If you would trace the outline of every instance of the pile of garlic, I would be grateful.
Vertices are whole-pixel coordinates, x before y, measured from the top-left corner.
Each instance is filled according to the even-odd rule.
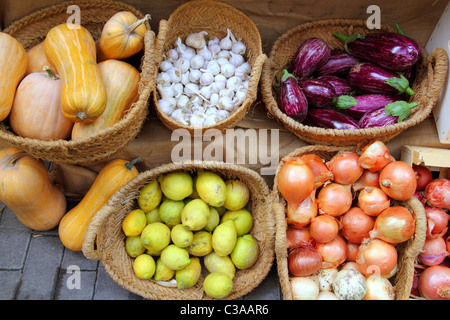
[[[207,41],[204,37],[209,34],[205,31],[189,34],[184,44],[178,37],[175,47],[171,49],[164,55],[156,81],[157,88],[160,94],[158,105],[161,111],[176,121],[186,126],[197,127],[210,126],[229,117],[245,100],[251,71],[251,67],[245,58],[246,47],[241,39],[236,39],[231,30],[227,29],[227,36],[221,39],[214,37]]]

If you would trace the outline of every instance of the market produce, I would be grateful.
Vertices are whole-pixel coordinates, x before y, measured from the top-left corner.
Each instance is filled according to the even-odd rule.
[[[45,52],[44,40],[27,51],[28,62],[27,65],[26,75],[36,72],[42,72],[44,67],[49,66],[50,66],[50,64],[47,59]]]
[[[225,183],[223,179],[217,174],[212,172],[204,171],[200,171],[197,173],[196,186],[196,190],[200,198],[209,205],[215,207],[219,207],[224,205],[226,199],[227,193],[227,188]]]
[[[227,220],[231,220],[235,223],[234,224],[236,230],[237,236],[242,236],[250,232],[251,229],[253,225],[253,219],[251,213],[246,209],[239,209],[241,210],[227,211],[222,215],[220,222],[226,222]],[[216,210],[214,209],[212,208],[212,210]]]
[[[319,296],[320,292],[318,283],[312,279],[308,277],[294,277],[290,279],[290,284],[292,288],[293,296],[293,300],[317,300]]]
[[[132,237],[140,235],[147,224],[147,218],[144,212],[140,209],[135,209],[130,212],[126,215],[122,221],[122,229],[124,233],[127,237]]]
[[[227,297],[231,293],[233,286],[233,282],[231,278],[227,274],[219,272],[212,272],[205,277],[203,285],[205,292],[209,297],[217,299],[221,299]]]
[[[232,279],[235,277],[236,267],[229,255],[225,256],[219,256],[214,250],[212,252],[205,256],[203,260],[205,266],[209,272],[221,272],[226,274]]]
[[[427,299],[432,300],[450,300],[450,268],[443,266],[432,266],[424,270],[419,279],[418,286],[419,291],[421,295]]]
[[[320,76],[316,79],[320,80],[325,81],[332,85],[335,91],[336,95],[336,97],[338,97],[342,95],[350,95],[354,93],[354,89],[351,87],[346,79],[331,75],[323,75],[325,76]]]
[[[440,179],[435,179],[428,184],[425,189],[425,196],[428,202],[432,205],[436,207],[445,209],[450,210],[450,180],[442,178]]]
[[[401,96],[382,94],[366,94],[362,95],[355,96],[347,95],[342,95],[337,97],[333,102],[337,109],[343,113],[353,117],[360,118],[366,113],[373,111],[377,109],[382,108],[391,103],[402,99]]]
[[[216,248],[213,248],[213,240],[212,235],[209,231],[200,230],[194,234],[192,243],[186,248],[189,254],[193,256],[200,257],[206,256],[206,255],[210,253],[214,250],[216,252]]]
[[[85,28],[81,26],[74,27],[66,23],[53,27],[47,34],[45,41],[45,50],[48,61],[54,66],[62,82],[61,99],[62,110],[64,115],[70,120],[74,122],[91,122],[100,116],[105,109],[107,101],[107,93],[97,64],[95,43],[89,31]]]
[[[130,161],[119,159],[114,159],[110,161],[101,169],[92,185],[87,193],[79,203],[64,215],[60,222],[58,229],[59,236],[62,243],[65,247],[73,251],[81,251],[84,239],[89,223],[94,215],[109,199],[114,193],[132,179],[137,176],[138,172],[134,165],[140,158]]]
[[[331,50],[327,43],[321,39],[317,38],[310,38],[305,41],[299,48],[295,54],[292,63],[293,74],[299,79],[304,79],[308,78],[311,74],[328,61],[331,55]]]
[[[359,272],[352,269],[345,269],[339,271],[334,278],[332,286],[333,291],[340,300],[362,300],[367,292],[367,285],[365,277]]]
[[[216,227],[213,232],[212,237],[212,246],[215,252],[220,256],[225,256],[231,254],[236,244],[237,238],[237,234],[236,229],[232,220],[228,220],[223,222]]]
[[[3,32],[0,32],[0,71],[2,75],[0,86],[0,122],[7,118],[11,110],[16,90],[20,82],[26,73],[28,57],[24,48],[15,38]]]
[[[177,289],[186,289],[191,287],[195,285],[200,277],[201,273],[201,268],[200,259],[197,257],[193,257],[190,264],[181,270],[177,270],[175,276],[177,283]]]
[[[223,205],[226,209],[231,210],[239,210],[245,207],[249,200],[249,191],[246,185],[242,182],[238,180],[227,180],[225,184],[226,186],[226,199]]]
[[[330,57],[326,63],[317,69],[318,76],[337,76],[346,75],[351,68],[356,64],[360,62],[360,59],[342,50],[332,50]]]
[[[124,59],[132,56],[142,50],[144,46],[144,39],[146,30],[145,22],[151,19],[151,15],[147,15],[142,19],[138,19],[133,13],[126,11],[122,11],[116,13],[107,21],[103,27],[101,35],[96,44],[98,59],[100,62],[109,59]]]
[[[284,73],[280,85],[280,106],[281,110],[289,116],[301,122],[304,120],[308,112],[308,101],[304,93],[299,86],[297,81],[295,77],[284,69]]]
[[[61,82],[47,65],[41,72],[28,74],[20,83],[17,89],[12,108],[9,117],[11,128],[19,136],[47,141],[50,140],[65,139],[70,136],[73,126],[73,122],[66,118],[61,111]]]
[[[417,179],[414,171],[411,166],[406,163],[402,161],[394,161],[389,163],[380,171],[380,175],[379,179],[380,183],[380,188],[390,197],[394,199],[403,201],[408,199],[413,196],[416,190],[417,183]]]
[[[57,226],[65,214],[66,206],[66,199],[62,191],[50,182],[47,169],[43,161],[36,159],[15,147],[9,147],[0,151],[0,160],[1,164],[0,173],[0,201],[14,212],[21,223],[33,230],[44,231],[52,229]]]
[[[310,108],[304,122],[307,125],[329,129],[358,129],[360,128],[357,122],[352,118],[336,111],[331,109],[318,109]]]
[[[133,269],[135,270],[135,274],[141,279],[148,279],[152,277],[154,275],[156,267],[153,257],[147,254],[142,254],[137,257],[136,258],[133,264]]]
[[[146,225],[140,234],[142,243],[146,249],[152,251],[157,252],[163,250],[169,244],[171,239],[170,232],[170,228],[165,224],[161,222],[156,222]]]
[[[163,194],[170,199],[176,201],[182,200],[188,196],[193,192],[193,182],[192,178],[188,173],[184,172],[172,172],[167,174],[160,176],[159,180],[160,182],[160,188]]]
[[[319,108],[323,108],[329,106],[333,101],[336,97],[336,92],[333,85],[326,81],[318,79],[303,79],[298,81],[299,86],[307,98],[308,104],[310,107]]]
[[[395,291],[390,281],[386,278],[375,276],[371,276],[366,279],[367,290],[363,300],[395,300]]]
[[[238,237],[234,248],[230,255],[232,261],[235,266],[239,269],[247,269],[253,266],[256,262],[259,256],[259,246],[257,242],[251,234],[247,234]]]
[[[246,46],[240,38],[236,38],[230,29],[227,29],[227,36],[221,39],[211,36],[205,30],[187,35],[184,44],[182,39],[178,38],[173,48],[164,54],[156,81],[157,87],[160,97],[157,102],[160,111],[182,125],[193,127],[211,126],[231,116],[242,104],[246,98],[250,75],[252,68],[246,57]]]

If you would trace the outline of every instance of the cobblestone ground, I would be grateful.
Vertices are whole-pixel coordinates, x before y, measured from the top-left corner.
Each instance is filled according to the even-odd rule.
[[[74,252],[65,248],[58,237],[57,228],[44,232],[39,232],[31,230],[22,224],[11,210],[0,203],[0,289],[0,300],[139,300],[143,298],[128,291],[113,281],[100,262],[87,259],[81,252]],[[281,300],[281,293],[275,263],[271,271],[263,282],[250,293],[241,299],[250,300]],[[80,271],[79,283],[73,281],[73,270]]]

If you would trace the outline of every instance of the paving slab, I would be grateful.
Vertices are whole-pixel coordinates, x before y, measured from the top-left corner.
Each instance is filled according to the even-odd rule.
[[[19,288],[22,274],[21,270],[14,270],[10,271],[6,270],[0,270],[0,300],[14,300],[18,289]]]
[[[54,299],[57,300],[92,300],[94,295],[94,291],[96,279],[97,275],[96,270],[92,271],[81,270],[77,268],[69,269],[68,270],[64,269],[61,269],[60,276],[55,290]]]

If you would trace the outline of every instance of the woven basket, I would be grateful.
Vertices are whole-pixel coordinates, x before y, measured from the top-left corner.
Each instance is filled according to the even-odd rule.
[[[350,147],[342,147],[318,145],[312,145],[297,149],[283,158],[280,163],[275,174],[273,192],[273,210],[275,215],[276,225],[276,232],[275,251],[279,278],[282,292],[286,300],[292,300],[293,297],[289,280],[289,272],[287,260],[288,255],[286,247],[286,231],[287,227],[285,210],[286,206],[286,202],[282,195],[278,192],[277,181],[278,175],[282,167],[290,158],[312,153],[317,155],[327,161],[340,151],[353,151],[357,149]],[[414,277],[414,263],[425,242],[427,226],[425,210],[421,202],[414,197],[406,201],[395,203],[404,206],[413,213],[416,221],[415,232],[411,239],[403,243],[397,245],[398,259],[397,272],[393,281],[394,288],[396,292],[396,300],[408,300]]]
[[[74,140],[61,140],[45,141],[21,137],[12,132],[5,121],[0,124],[0,145],[15,146],[38,158],[58,163],[75,164],[106,159],[129,143],[137,136],[141,129],[148,113],[148,99],[155,84],[156,74],[153,56],[155,35],[147,21],[146,25],[147,31],[145,37],[144,55],[141,61],[140,69],[139,98],[131,107],[121,121],[91,137]],[[13,23],[3,31],[9,34],[18,40],[27,50],[44,40],[49,30],[58,24],[66,22],[69,16],[66,12],[68,5],[78,5],[81,10],[81,24],[90,31],[94,39],[98,39],[105,23],[116,13],[122,11],[129,11],[139,18],[144,18],[143,14],[131,6],[121,2],[100,0],[94,1],[67,1],[38,11]]]
[[[332,35],[333,31],[345,34],[379,32],[394,32],[395,30],[388,26],[382,26],[381,30],[367,30],[365,20],[348,20],[332,19],[312,22],[300,25],[291,29],[276,40],[264,67],[261,78],[261,90],[262,98],[270,115],[276,119],[289,130],[307,143],[340,146],[356,145],[361,142],[367,142],[374,139],[385,141],[392,139],[404,130],[421,122],[429,116],[444,85],[448,68],[448,59],[446,51],[440,48],[436,49],[428,56],[424,48],[422,48],[422,56],[417,65],[416,79],[411,87],[416,91],[410,100],[420,104],[411,111],[411,115],[403,122],[383,127],[351,130],[326,129],[304,125],[290,118],[279,109],[277,93],[273,89],[273,83],[280,83],[283,69],[288,68],[297,50],[306,39],[314,37],[320,38],[327,42],[332,49],[343,49],[343,42]]]
[[[89,224],[83,245],[82,252],[88,259],[101,260],[106,270],[113,280],[126,289],[147,299],[166,299],[170,300],[189,299],[189,300],[210,299],[204,292],[202,286],[204,277],[203,275],[194,287],[182,290],[157,283],[152,280],[142,280],[135,275],[132,267],[133,259],[126,253],[124,241],[125,236],[121,228],[122,220],[130,210],[137,207],[136,200],[142,187],[162,174],[175,171],[185,171],[190,173],[200,170],[207,170],[220,174],[225,178],[241,180],[249,188],[250,194],[249,209],[253,217],[253,226],[250,233],[259,242],[260,252],[258,260],[251,268],[244,270],[238,270],[233,281],[233,292],[225,299],[235,299],[248,293],[257,286],[267,275],[273,263],[274,253],[275,221],[271,211],[271,203],[270,192],[264,180],[254,171],[237,165],[218,162],[199,162],[172,163],[151,169],[140,174],[117,192],[113,196],[103,208],[98,211]]]
[[[216,125],[202,127],[202,132],[212,128],[224,131],[228,128],[232,128],[238,124],[245,116],[249,108],[257,97],[258,86],[263,66],[267,57],[262,51],[261,37],[257,28],[253,22],[246,15],[234,8],[224,3],[210,0],[192,0],[178,7],[170,16],[168,20],[161,20],[156,42],[156,50],[160,59],[157,64],[158,68],[163,58],[163,54],[174,47],[176,41],[179,37],[184,41],[189,34],[195,32],[199,32],[204,30],[208,32],[208,37],[215,37],[222,38],[226,36],[228,27],[236,37],[242,37],[242,42],[247,46],[246,55],[246,59],[250,64],[252,68],[246,98],[241,106],[232,114],[226,119],[215,124]],[[190,126],[185,126],[169,117],[160,110],[158,103],[160,96],[159,92],[154,87],[153,94],[153,101],[156,113],[166,127],[172,130],[184,128],[193,134],[194,128]]]

